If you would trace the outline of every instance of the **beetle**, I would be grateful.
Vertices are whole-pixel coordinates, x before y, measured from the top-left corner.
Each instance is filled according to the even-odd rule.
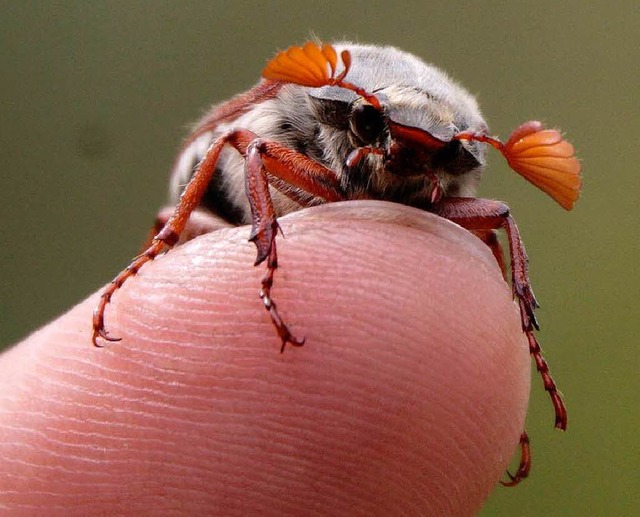
[[[556,129],[545,129],[539,121],[529,121],[518,127],[505,143],[491,135],[474,98],[438,68],[393,47],[340,43],[332,45],[311,42],[279,52],[264,68],[261,81],[251,89],[215,107],[198,123],[181,150],[171,175],[172,215],[159,217],[150,245],[104,289],[93,315],[93,344],[101,346],[100,340],[119,341],[106,332],[104,313],[115,292],[146,263],[177,244],[185,234],[190,215],[199,207],[235,225],[252,224],[250,239],[257,247],[256,265],[267,263],[259,294],[281,341],[281,352],[288,345],[301,346],[305,341],[296,337],[282,318],[270,293],[278,264],[276,244],[279,216],[302,208],[341,200],[378,199],[414,206],[453,221],[477,235],[490,247],[506,278],[506,269],[496,229],[506,230],[510,258],[512,291],[520,307],[522,329],[528,340],[530,351],[555,409],[555,427],[566,430],[567,412],[534,333],[539,327],[534,313],[538,305],[528,277],[528,258],[517,226],[504,202],[475,198],[489,146],[501,151],[511,168],[569,210],[578,198],[581,184],[580,167],[572,146]],[[528,475],[531,461],[527,431],[521,433],[521,460],[517,472],[502,484],[513,486]]]

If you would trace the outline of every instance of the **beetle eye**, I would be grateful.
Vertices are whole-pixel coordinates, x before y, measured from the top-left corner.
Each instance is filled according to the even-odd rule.
[[[358,104],[354,109],[352,113],[351,124],[351,129],[363,144],[369,144],[373,142],[379,137],[383,130],[385,123],[381,112],[373,106],[369,104]]]

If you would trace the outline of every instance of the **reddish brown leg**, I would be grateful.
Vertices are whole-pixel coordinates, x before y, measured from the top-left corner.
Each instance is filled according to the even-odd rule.
[[[304,340],[295,337],[283,321],[271,296],[271,289],[277,264],[276,237],[279,229],[272,200],[270,195],[268,178],[256,143],[252,143],[247,150],[245,169],[245,189],[250,202],[252,214],[252,228],[250,239],[256,245],[257,255],[254,265],[258,265],[267,259],[267,271],[261,282],[260,297],[271,318],[273,324],[281,340],[281,352],[283,352],[287,343],[296,346],[303,346]]]
[[[299,339],[293,335],[280,316],[276,305],[271,296],[271,291],[274,275],[277,268],[277,259],[276,242],[274,238],[269,250],[267,262],[267,271],[261,282],[262,287],[260,291],[260,296],[266,309],[269,313],[272,323],[276,329],[281,341],[281,347],[280,352],[283,353],[287,343],[293,346],[301,346],[305,343],[305,338]]]
[[[116,338],[109,336],[105,328],[104,315],[106,308],[115,292],[131,277],[137,273],[143,265],[157,257],[163,249],[173,247],[178,241],[186,225],[190,215],[199,203],[213,175],[219,155],[230,136],[228,135],[214,142],[182,194],[181,199],[174,212],[161,230],[153,238],[148,248],[141,254],[135,258],[127,268],[119,273],[105,289],[102,294],[93,315],[93,328],[92,341],[95,346],[102,346],[98,341],[99,337],[107,341],[118,341],[122,338]]]
[[[529,438],[525,430],[520,436],[521,458],[518,468],[515,474],[511,474],[508,470],[506,475],[509,477],[509,481],[499,481],[503,486],[510,487],[516,486],[518,484],[523,480],[528,477],[531,467],[531,454]]]
[[[127,268],[118,274],[102,294],[93,316],[93,331],[92,340],[95,346],[101,346],[98,341],[99,337],[108,341],[117,341],[121,339],[109,336],[105,328],[104,315],[106,308],[115,292],[146,263],[154,259],[163,250],[174,246],[180,240],[191,215],[199,204],[210,182],[223,147],[228,143],[246,157],[250,142],[255,142],[251,149],[258,149],[257,162],[255,157],[250,160],[254,165],[247,165],[247,191],[253,215],[253,224],[251,240],[255,242],[258,249],[256,265],[269,258],[267,265],[268,271],[262,282],[261,296],[282,341],[284,346],[288,342],[295,345],[301,345],[303,341],[296,340],[288,331],[278,314],[270,293],[277,262],[275,239],[278,227],[268,187],[268,180],[280,181],[309,193],[309,198],[319,197],[331,202],[342,199],[338,180],[332,171],[302,155],[276,143],[259,140],[255,134],[246,130],[237,130],[224,135],[212,143],[206,155],[186,187],[175,210],[144,252],[133,260]],[[303,195],[295,194],[295,200],[306,199]],[[270,175],[266,173],[264,166],[268,168]]]
[[[434,213],[451,220],[472,231],[504,228],[508,237],[512,275],[512,289],[519,303],[523,330],[529,342],[530,352],[534,359],[538,370],[542,378],[545,389],[550,395],[555,411],[555,427],[565,430],[567,423],[567,413],[563,400],[549,371],[548,365],[542,355],[541,349],[534,335],[534,329],[539,329],[534,313],[535,309],[538,305],[533,294],[528,276],[528,259],[516,223],[510,215],[508,207],[501,202],[483,199],[463,198],[452,198],[443,201],[434,207]]]
[[[257,246],[257,255],[255,266],[267,260],[267,271],[262,281],[260,296],[268,312],[281,340],[281,353],[285,348],[287,343],[297,347],[303,345],[304,339],[298,339],[291,332],[278,313],[277,307],[271,296],[274,275],[278,265],[276,239],[279,227],[269,190],[269,180],[267,169],[272,174],[277,174],[278,179],[297,186],[316,196],[320,195],[330,201],[336,201],[343,198],[339,192],[337,180],[333,174],[327,177],[326,171],[319,171],[322,175],[313,174],[318,165],[307,158],[276,143],[258,139],[249,144],[246,156],[245,181],[246,192],[249,199],[252,213],[252,230],[250,240]]]

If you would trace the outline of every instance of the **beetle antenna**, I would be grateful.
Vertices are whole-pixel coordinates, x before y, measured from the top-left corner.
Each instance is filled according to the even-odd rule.
[[[338,55],[334,47],[328,44],[323,45],[313,42],[309,42],[302,46],[293,46],[277,54],[272,60],[268,62],[262,73],[263,78],[310,87],[337,86],[353,91],[381,112],[382,107],[377,97],[373,94],[354,84],[344,80],[351,67],[351,53],[345,49],[340,54],[340,60],[343,66],[341,72],[336,76],[338,61]]]
[[[492,146],[501,152],[512,169],[551,197],[566,210],[571,210],[578,198],[581,185],[581,166],[579,161],[575,156],[574,147],[562,137],[561,133],[555,129],[545,129],[541,122],[535,121],[530,121],[522,124],[514,130],[505,144],[498,139],[481,133],[463,132],[456,134],[452,139],[483,142]]]

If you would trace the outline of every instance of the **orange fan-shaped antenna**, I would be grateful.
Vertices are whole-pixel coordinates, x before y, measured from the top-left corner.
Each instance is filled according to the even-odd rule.
[[[571,210],[575,202],[578,198],[581,185],[581,164],[575,156],[574,146],[563,138],[559,131],[554,129],[545,129],[539,121],[530,121],[521,125],[513,131],[508,141],[504,144],[498,139],[486,135],[463,132],[453,136],[458,140],[473,140],[488,143],[500,151],[504,156],[512,169],[551,197],[566,210]]]
[[[557,129],[545,129],[539,121],[531,121],[523,124],[514,131],[502,149],[503,154],[507,160],[511,168],[550,196],[564,208],[570,211],[578,198],[581,185],[581,166],[575,154],[573,145],[564,139]]]
[[[263,77],[267,79],[286,82],[307,87],[338,86],[353,91],[379,110],[383,110],[381,104],[375,95],[356,85],[344,80],[351,66],[351,55],[348,50],[344,50],[339,54],[343,67],[342,71],[336,76],[338,61],[338,56],[334,47],[328,44],[323,45],[309,42],[302,47],[294,46],[277,54],[272,60],[268,62],[262,73]]]
[[[351,61],[349,52],[345,49],[340,56],[345,69],[336,77],[335,75],[338,63],[338,57],[334,48],[329,44],[322,45],[312,42],[308,42],[302,47],[294,46],[277,54],[266,66],[261,75],[267,79],[286,82],[309,87],[318,87],[340,83],[348,71]]]

